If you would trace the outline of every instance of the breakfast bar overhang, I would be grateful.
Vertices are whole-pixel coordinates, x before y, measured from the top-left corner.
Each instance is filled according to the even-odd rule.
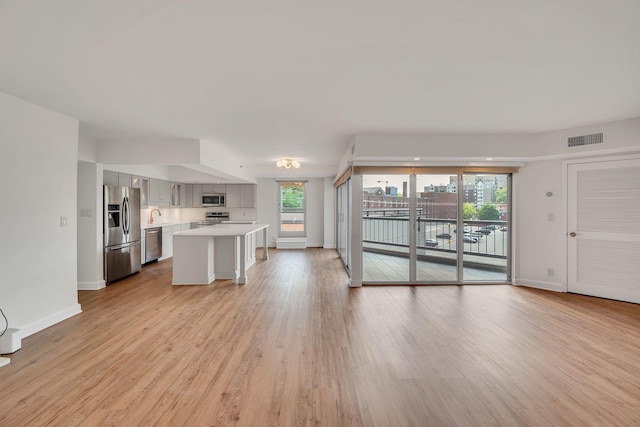
[[[268,260],[268,224],[221,224],[213,226],[194,229],[173,233],[173,285],[207,285],[218,279],[236,279],[239,284],[245,284],[247,280],[246,270],[255,262],[255,243],[256,232],[262,231],[264,246],[263,259]]]

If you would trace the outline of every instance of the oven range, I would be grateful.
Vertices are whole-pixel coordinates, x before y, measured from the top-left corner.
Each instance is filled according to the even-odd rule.
[[[223,221],[229,220],[229,212],[206,212],[205,219],[192,223],[192,228],[197,228],[209,226],[219,224]]]

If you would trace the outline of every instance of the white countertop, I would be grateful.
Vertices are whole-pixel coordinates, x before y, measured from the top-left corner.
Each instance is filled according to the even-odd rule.
[[[220,224],[212,226],[187,230],[174,233],[173,236],[175,236],[215,237],[220,236],[241,236],[250,234],[264,229],[270,226],[267,224],[230,224]]]
[[[181,222],[161,223],[145,224],[141,225],[141,229],[144,230],[149,228],[164,227],[176,225],[189,224],[192,222],[197,222],[195,221],[183,221]]]
[[[224,220],[226,221],[221,221],[222,224],[255,224],[258,222],[255,220]]]

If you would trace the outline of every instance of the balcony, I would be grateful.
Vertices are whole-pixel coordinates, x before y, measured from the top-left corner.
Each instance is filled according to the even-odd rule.
[[[506,221],[465,221],[463,233],[458,233],[456,220],[419,217],[417,235],[417,269],[418,281],[456,281],[457,248],[461,240],[463,245],[463,281],[507,281],[508,234]],[[409,223],[408,212],[385,212],[366,211],[363,217],[362,224],[363,248],[363,281],[370,282],[408,281],[409,263]]]

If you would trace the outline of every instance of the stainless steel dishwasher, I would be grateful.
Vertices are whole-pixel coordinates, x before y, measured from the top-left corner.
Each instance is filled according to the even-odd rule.
[[[146,264],[155,261],[162,256],[162,227],[155,227],[153,228],[149,228],[145,230],[145,252],[144,263]]]

